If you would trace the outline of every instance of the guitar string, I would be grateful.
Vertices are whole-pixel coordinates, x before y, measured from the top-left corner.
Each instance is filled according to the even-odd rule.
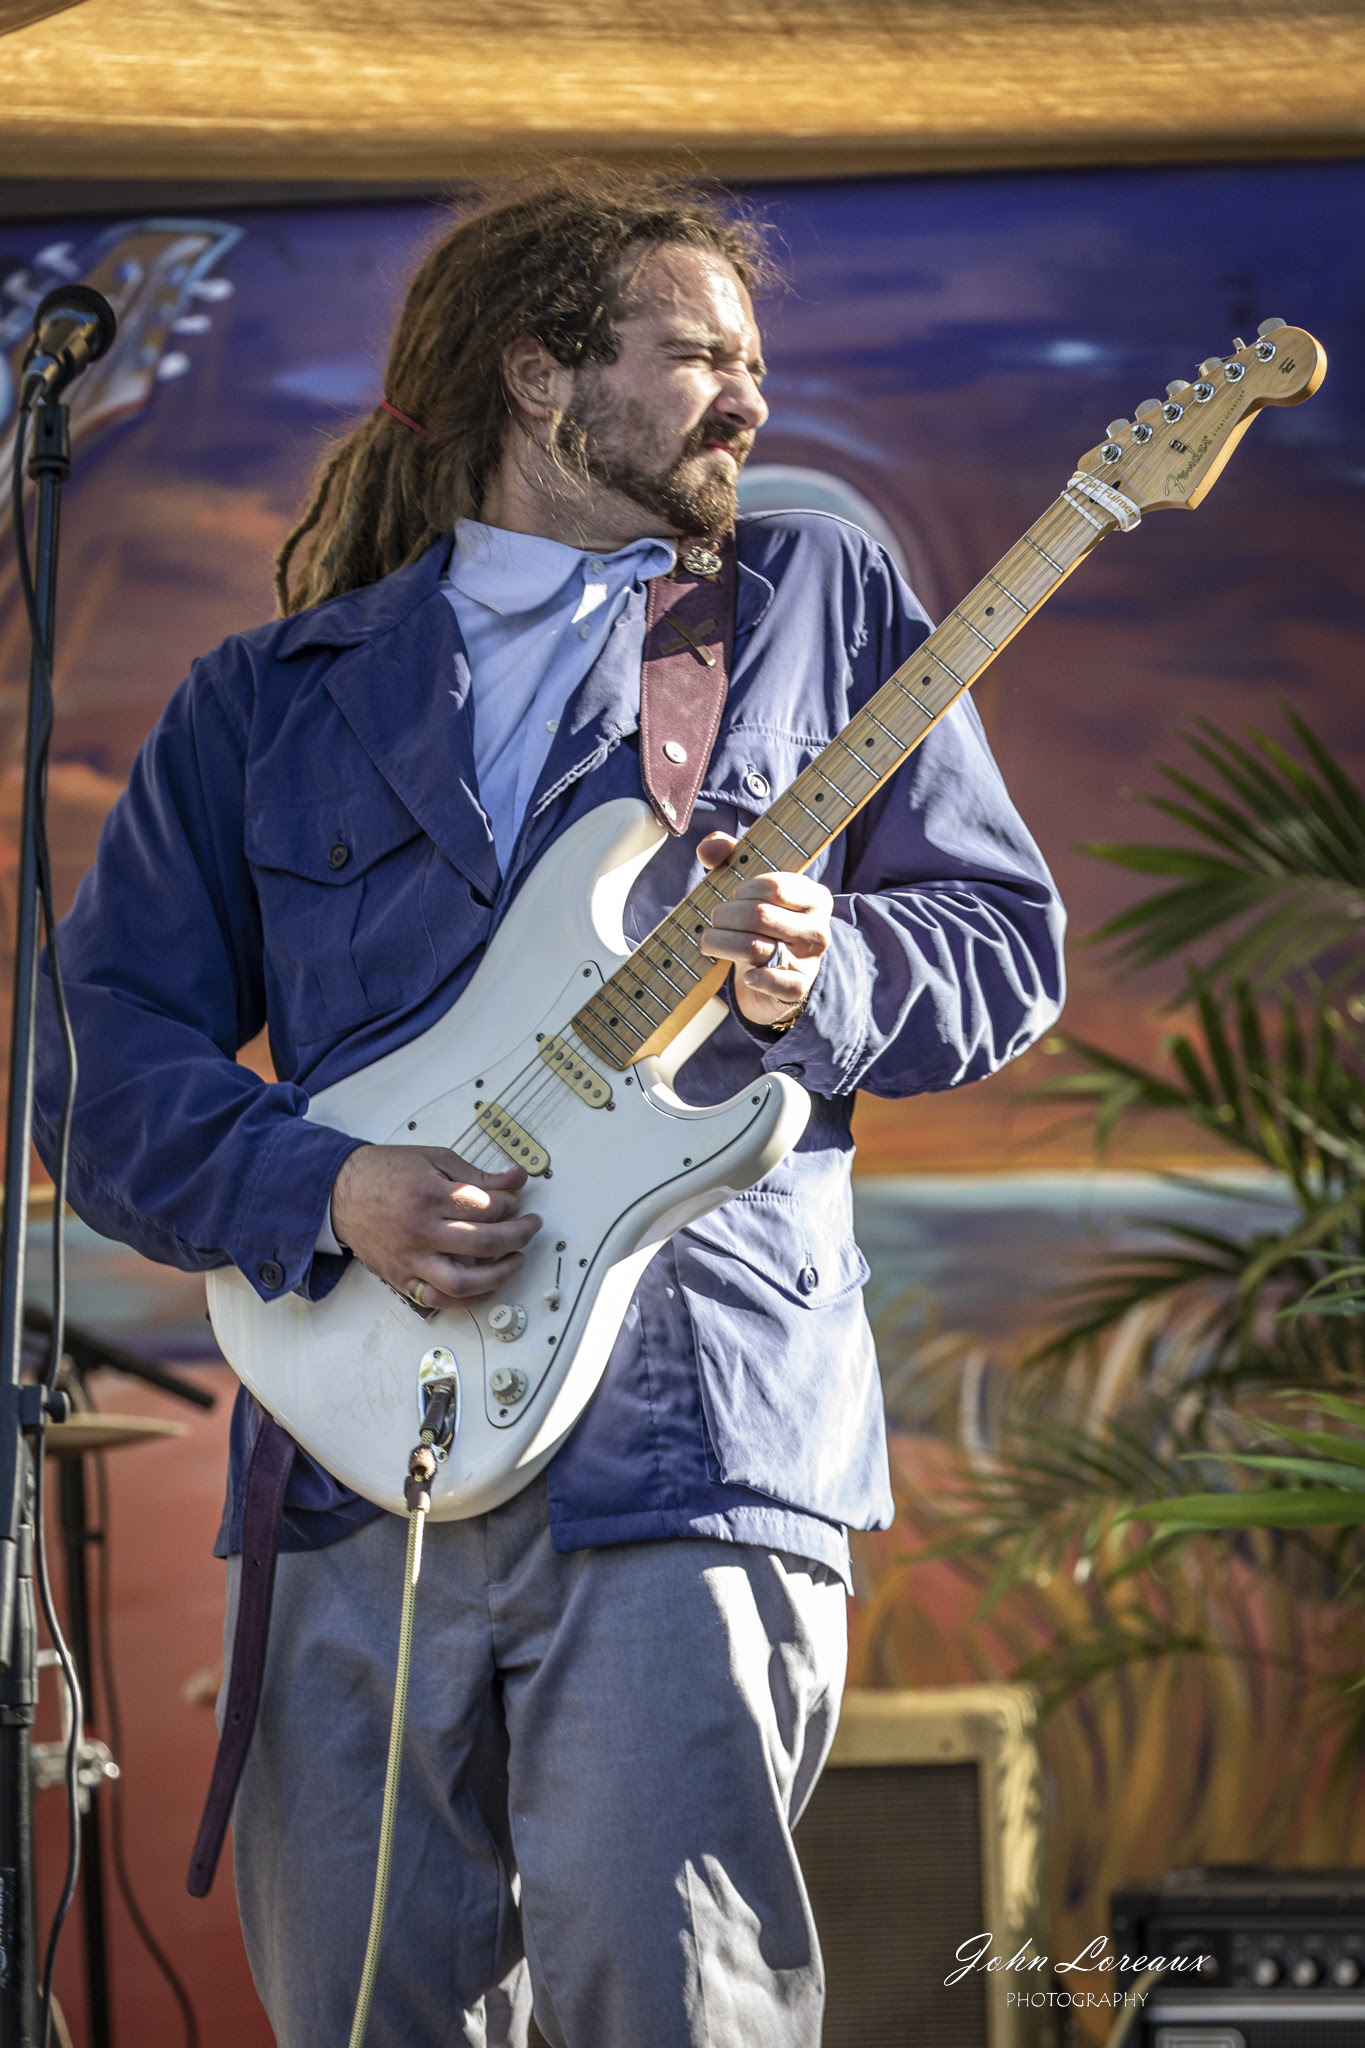
[[[524,1130],[530,1142],[548,1153],[548,1137],[562,1128],[568,1112],[577,1098],[571,1086],[538,1057],[528,1063],[513,1079],[509,1088],[499,1091],[495,1098],[496,1106]],[[1058,586],[1072,564],[1056,565],[1049,552],[1052,545],[1060,548],[1065,541],[1077,537],[1076,530],[1083,517],[1060,496],[994,567],[998,570],[1018,548],[1031,544],[1057,573],[1048,579],[1047,588],[1027,607],[1030,616]],[[477,1122],[472,1124],[452,1142],[451,1148],[483,1170],[507,1170],[501,1162],[514,1163]],[[591,1046],[584,1047],[580,1036],[570,1025],[556,1035],[567,1044],[571,1044],[576,1055],[593,1071],[597,1070],[594,1061],[600,1059]],[[993,647],[991,656],[972,670],[964,683],[954,689],[946,704],[934,714],[935,718],[942,716],[965,694],[999,649]],[[959,616],[983,583],[995,580],[993,572],[980,580],[942,624],[946,625],[953,619],[968,631],[974,631],[969,620]],[[631,960],[641,954],[655,933],[651,932],[613,973],[618,973],[629,966]],[[930,644],[936,633],[931,634],[916,652],[916,657],[939,660]],[[906,751],[891,773],[896,773],[924,735],[920,733]],[[547,1114],[542,1106],[562,1100],[561,1113],[555,1115],[553,1107]],[[600,994],[607,985],[604,981],[592,994]],[[946,662],[939,662],[951,676],[953,672]],[[681,904],[667,915],[675,916]],[[836,744],[841,735],[836,735],[831,745]],[[780,800],[781,791],[769,810]],[[648,1019],[649,1012],[642,1009],[642,1014]],[[808,768],[820,759],[817,755]],[[996,586],[1008,590],[1008,584]],[[754,821],[755,825],[762,822],[761,818]],[[770,814],[766,811],[761,817],[765,818]],[[654,1001],[664,1000],[656,995]],[[838,790],[838,783],[831,783]],[[976,637],[984,639],[978,632]],[[878,780],[888,780],[889,776]],[[632,1003],[631,1007],[641,1007]]]

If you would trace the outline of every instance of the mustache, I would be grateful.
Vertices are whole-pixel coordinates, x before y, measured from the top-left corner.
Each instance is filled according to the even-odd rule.
[[[742,466],[752,447],[755,438],[753,430],[740,428],[722,419],[715,418],[702,421],[687,438],[681,459],[685,460],[700,454],[708,444],[718,444],[728,447],[734,455],[738,465]]]

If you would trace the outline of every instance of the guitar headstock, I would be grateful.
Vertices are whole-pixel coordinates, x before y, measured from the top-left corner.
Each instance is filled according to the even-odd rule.
[[[1200,363],[1196,382],[1173,381],[1165,401],[1145,400],[1132,421],[1112,421],[1107,440],[1080,458],[1079,470],[1103,480],[1142,512],[1173,506],[1196,507],[1206,495],[1256,413],[1267,405],[1296,405],[1316,393],[1328,368],[1325,350],[1310,334],[1274,318],[1262,321],[1255,343],[1238,342],[1231,353]]]

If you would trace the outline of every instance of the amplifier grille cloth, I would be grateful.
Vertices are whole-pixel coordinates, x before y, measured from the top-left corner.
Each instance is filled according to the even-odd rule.
[[[977,1972],[951,1988],[943,1985],[958,1946],[984,1930],[978,1766],[974,1763],[832,1767],[825,1772],[795,1834],[821,1940],[829,1986],[823,2048],[988,2048],[984,1975]]]

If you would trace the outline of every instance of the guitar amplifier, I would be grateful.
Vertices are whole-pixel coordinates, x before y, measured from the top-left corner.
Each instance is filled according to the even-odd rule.
[[[1210,1868],[1177,1871],[1149,1884],[1122,1887],[1111,1895],[1112,1947],[1120,1963],[1118,1982],[1128,1989],[1139,1979],[1134,1967],[1144,1958],[1199,1959],[1188,1971],[1173,1969],[1153,1980],[1124,2048],[1362,2048],[1365,2043],[1365,1870]]]
[[[1035,1954],[1046,1954],[1041,1876],[1042,1808],[1033,1695],[1022,1687],[984,1685],[917,1691],[851,1691],[845,1695],[834,1751],[795,1834],[824,1956],[828,1983],[823,2048],[1043,2048],[1053,2037],[1054,2018],[1011,1998],[1011,1988],[1041,1980],[975,1969],[950,1986],[960,1946],[990,1930],[996,1953],[1008,1958],[1031,1937]]]

